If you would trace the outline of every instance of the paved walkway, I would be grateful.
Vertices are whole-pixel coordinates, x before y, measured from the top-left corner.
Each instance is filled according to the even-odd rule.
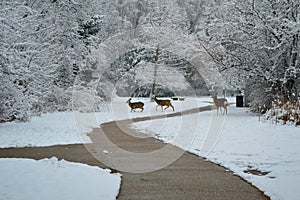
[[[145,199],[172,199],[209,200],[214,199],[235,200],[248,200],[269,199],[259,190],[232,173],[222,167],[207,161],[195,155],[185,152],[174,146],[168,145],[167,155],[162,154],[153,159],[147,157],[147,152],[156,152],[167,145],[153,138],[146,137],[128,128],[128,124],[132,122],[130,119],[121,121],[104,124],[98,129],[93,130],[91,137],[94,143],[86,145],[69,145],[35,148],[16,148],[0,149],[0,157],[13,158],[29,158],[38,159],[49,158],[54,156],[60,159],[64,159],[68,161],[84,163],[94,166],[98,166],[103,168],[110,167],[114,172],[118,172],[122,167],[127,171],[137,171],[144,167],[149,169],[157,167],[157,163],[163,162],[167,156],[172,155],[174,153],[182,155],[176,161],[165,167],[155,171],[140,173],[122,172],[122,183],[118,199],[134,199],[138,200]],[[195,109],[181,113],[175,113],[168,116],[169,117],[198,112],[212,108],[208,107],[207,108]],[[136,158],[131,156],[128,152],[144,155],[145,162]],[[103,141],[103,137],[107,138],[115,145],[110,145]],[[145,118],[135,119],[135,121],[149,120],[149,118]],[[158,116],[157,119],[163,116]],[[127,150],[124,154],[124,149]],[[130,132],[130,135],[126,134]],[[116,166],[115,170],[113,166]]]

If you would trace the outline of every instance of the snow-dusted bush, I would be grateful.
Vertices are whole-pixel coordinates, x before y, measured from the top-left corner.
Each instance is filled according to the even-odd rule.
[[[264,120],[268,120],[272,122],[272,123],[289,124],[294,124],[295,126],[299,126],[300,124],[300,101],[297,102],[293,104],[289,102],[288,102],[284,104],[282,102],[278,102],[274,103],[273,104],[271,108],[267,110],[263,117],[264,117]]]

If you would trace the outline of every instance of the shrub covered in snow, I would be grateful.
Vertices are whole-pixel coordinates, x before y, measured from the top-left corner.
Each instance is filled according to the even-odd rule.
[[[299,101],[293,104],[288,101],[284,104],[281,102],[277,102],[272,105],[271,109],[267,110],[267,111],[264,115],[264,120],[269,120],[273,123],[288,124],[293,124],[296,126],[300,125],[300,106]]]

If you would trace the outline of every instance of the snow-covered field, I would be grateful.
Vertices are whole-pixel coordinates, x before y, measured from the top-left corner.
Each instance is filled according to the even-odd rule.
[[[212,161],[221,164],[255,185],[273,199],[300,199],[300,193],[297,189],[300,184],[300,149],[299,145],[300,139],[300,129],[293,126],[274,125],[269,123],[258,122],[258,118],[243,108],[236,108],[230,105],[228,117],[215,116],[216,111],[210,111],[179,117],[141,122],[130,125],[144,133],[149,134],[166,142],[172,143],[198,155],[203,156]],[[162,115],[161,110],[155,111],[155,103],[145,99],[137,99],[145,102],[145,112],[131,112],[126,103],[127,98],[116,98],[109,107],[108,112],[94,113],[65,112],[44,114],[40,117],[35,117],[28,123],[10,123],[0,124],[0,148],[36,146],[48,146],[62,144],[87,143],[91,142],[87,134],[94,128],[103,123],[115,120],[147,116]],[[48,191],[55,191],[57,195],[62,197],[68,194],[69,189],[57,191],[56,185],[50,184],[46,181],[59,182],[58,178],[66,179],[67,183],[63,183],[61,188],[71,182],[81,181],[82,176],[76,176],[78,167],[85,173],[99,174],[99,179],[111,180],[114,185],[109,195],[101,199],[114,199],[120,183],[120,175],[111,175],[108,171],[93,167],[93,173],[90,166],[52,159],[48,160],[35,161],[24,159],[0,159],[1,165],[0,180],[12,178],[10,182],[0,181],[0,199],[5,195],[10,195],[11,199],[21,199],[14,194],[18,185],[31,180],[37,180],[41,186],[51,187],[41,193],[37,190],[36,194],[48,196]],[[209,105],[210,98],[188,98],[182,102],[174,102],[175,110],[179,111],[201,106]],[[207,134],[216,121],[221,123],[221,132],[213,138],[212,151],[207,152],[201,151],[207,143],[203,142],[211,137]],[[190,133],[194,134],[192,142],[182,144],[181,137]],[[28,183],[24,189],[24,195],[29,191],[34,189],[36,185]],[[32,171],[41,171],[46,170],[45,177],[41,177]],[[81,185],[82,189],[77,191],[90,191],[87,185]],[[65,176],[60,170],[65,170],[69,172],[69,177]],[[20,171],[18,166],[23,166],[27,173]],[[172,109],[168,109],[165,113],[172,113]],[[33,199],[40,199],[40,196],[36,195]],[[42,183],[37,177],[46,180]],[[92,175],[91,182],[96,181]],[[98,186],[104,188],[110,185]],[[107,192],[101,195],[108,195]],[[69,179],[74,176],[74,180]]]

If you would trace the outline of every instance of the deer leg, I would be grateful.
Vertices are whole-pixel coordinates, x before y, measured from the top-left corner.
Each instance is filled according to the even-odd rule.
[[[173,105],[169,105],[172,107],[173,111],[175,111],[174,106]]]

